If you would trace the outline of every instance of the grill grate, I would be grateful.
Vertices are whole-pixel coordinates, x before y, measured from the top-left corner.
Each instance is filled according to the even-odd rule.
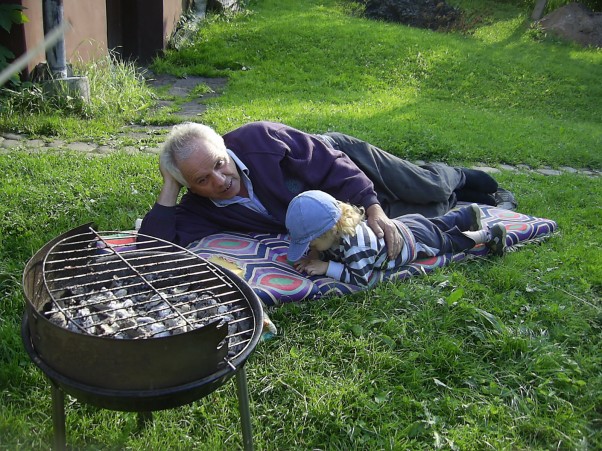
[[[49,298],[44,308],[44,314],[52,323],[79,333],[118,339],[151,339],[179,334],[217,322],[228,324],[228,358],[235,358],[243,352],[252,339],[254,331],[262,319],[254,317],[254,312],[245,296],[220,268],[186,249],[162,240],[133,232],[98,232],[90,227],[86,231],[65,238],[52,246],[43,261],[43,279]]]

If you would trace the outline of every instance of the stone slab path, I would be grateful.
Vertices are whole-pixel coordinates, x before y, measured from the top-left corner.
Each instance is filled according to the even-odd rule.
[[[123,131],[113,138],[101,144],[86,142],[68,142],[56,139],[30,139],[27,135],[10,133],[0,134],[0,154],[19,149],[34,152],[41,152],[51,150],[77,151],[94,156],[102,156],[119,149],[129,153],[140,153],[159,154],[164,135],[171,129],[172,125],[160,126],[154,125],[150,126],[137,125],[124,127]],[[207,109],[206,100],[221,95],[227,84],[227,78],[210,78],[193,76],[182,78],[169,75],[155,75],[149,72],[147,76],[147,83],[154,88],[167,90],[168,94],[178,99],[178,101],[160,101],[157,107],[178,107],[178,116],[184,121],[197,121]],[[546,176],[557,176],[567,173],[595,177],[602,177],[602,171],[568,167],[553,168],[547,167],[534,168],[527,165],[511,165],[501,164],[493,167],[482,164],[478,164],[472,167],[493,174],[503,171],[522,172],[533,172]],[[204,89],[195,94],[194,90],[200,85],[204,85]],[[415,164],[423,164],[426,162],[418,160]]]

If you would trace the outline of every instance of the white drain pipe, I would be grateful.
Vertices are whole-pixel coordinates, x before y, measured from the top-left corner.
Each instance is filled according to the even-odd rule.
[[[43,83],[43,88],[45,92],[51,95],[67,95],[79,97],[88,103],[90,99],[90,88],[88,78],[84,76],[80,77],[69,76],[66,59],[64,33],[62,32],[63,26],[63,0],[43,0],[43,15],[44,33],[47,34],[56,29],[61,29],[60,36],[55,45],[47,48],[46,53],[47,66],[52,78],[50,81]]]

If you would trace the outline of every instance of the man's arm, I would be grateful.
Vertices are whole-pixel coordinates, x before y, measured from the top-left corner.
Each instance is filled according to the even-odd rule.
[[[296,179],[300,182],[300,190],[320,189],[327,192],[339,200],[363,207],[366,211],[370,226],[378,236],[384,236],[392,259],[399,255],[401,238],[397,231],[380,206],[372,182],[347,155],[315,136],[282,124],[263,121],[247,124],[223,136],[226,145],[240,157],[250,169],[256,183],[255,192],[261,198],[277,197],[285,206],[290,200],[290,196],[298,193],[281,193],[265,192],[265,180],[271,180],[274,185],[285,185],[287,178]],[[281,171],[275,171],[273,166],[266,166],[265,159],[278,159]],[[268,210],[276,207],[266,204]]]
[[[179,194],[183,186],[160,164],[160,171],[163,178],[163,185],[157,200],[158,204],[168,207],[172,207],[176,205]]]
[[[152,236],[178,244],[176,226],[176,210],[175,208],[182,185],[166,170],[160,165],[159,169],[163,179],[163,184],[155,204],[151,210],[145,216],[142,222],[139,232],[140,234]]]
[[[345,153],[335,149],[329,144],[312,135],[287,127],[279,137],[289,146],[292,158],[290,160],[291,164],[305,164],[304,168],[296,169],[312,183],[311,189],[322,189],[342,201],[347,202],[364,207],[369,226],[379,238],[385,237],[389,259],[394,259],[400,254],[402,247],[402,240],[398,230],[385,213],[378,202],[373,183]]]
[[[151,236],[171,242],[175,244],[180,244],[176,238],[175,216],[176,212],[175,211],[176,207],[166,207],[158,203],[155,203],[152,208],[144,217],[138,232],[141,235]]]

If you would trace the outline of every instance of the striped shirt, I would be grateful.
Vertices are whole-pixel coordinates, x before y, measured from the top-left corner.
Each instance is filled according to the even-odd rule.
[[[398,267],[415,260],[419,251],[432,254],[433,250],[416,242],[415,237],[406,225],[397,220],[393,220],[402,237],[403,247],[399,256],[391,262],[387,255],[387,249],[384,238],[378,238],[365,221],[357,225],[355,236],[344,235],[339,242],[329,249],[321,254],[322,259],[330,261],[325,275],[343,282],[361,286],[371,286],[378,278],[372,277],[375,271],[388,270]]]

